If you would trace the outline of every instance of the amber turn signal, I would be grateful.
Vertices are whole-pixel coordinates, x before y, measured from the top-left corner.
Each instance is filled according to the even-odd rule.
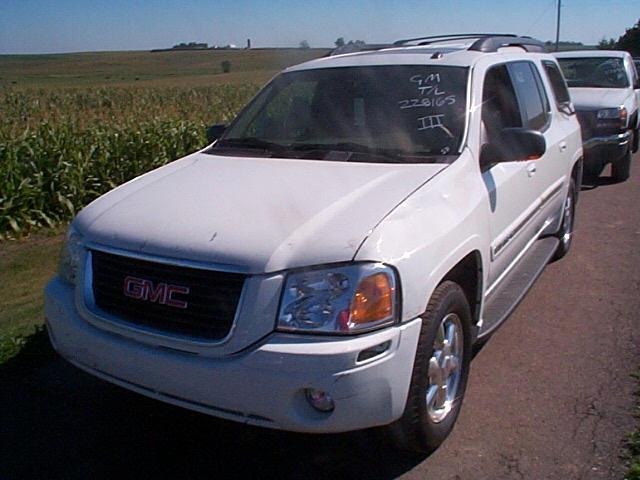
[[[384,273],[378,273],[362,279],[358,286],[354,297],[351,304],[350,323],[355,324],[361,324],[381,321],[393,316],[393,302],[394,290],[388,276]]]

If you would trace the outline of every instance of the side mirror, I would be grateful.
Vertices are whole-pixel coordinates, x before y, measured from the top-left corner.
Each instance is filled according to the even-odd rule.
[[[483,148],[481,155],[481,164],[486,165],[496,163],[505,162],[535,160],[543,156],[546,151],[546,141],[543,135],[539,131],[522,128],[506,128],[496,135],[491,144],[485,146],[488,148]]]
[[[225,131],[227,126],[224,124],[215,124],[209,127],[208,127],[206,132],[207,138],[208,143],[212,143],[222,136]]]

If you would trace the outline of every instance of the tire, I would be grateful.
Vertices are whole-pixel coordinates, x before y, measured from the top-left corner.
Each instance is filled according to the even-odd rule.
[[[575,210],[577,195],[575,181],[572,179],[570,183],[568,192],[563,204],[562,215],[562,223],[559,230],[555,235],[559,239],[559,244],[554,254],[552,261],[558,260],[564,257],[569,252],[573,238],[573,232],[575,220]]]
[[[387,428],[396,447],[402,450],[423,454],[431,453],[440,446],[452,430],[460,410],[466,388],[472,352],[472,326],[471,313],[465,294],[459,285],[451,281],[445,281],[436,288],[422,317],[422,325],[416,353],[406,407],[402,417]],[[442,338],[448,338],[450,342],[445,342]]]
[[[631,161],[632,157],[631,148],[629,148],[624,156],[618,160],[612,163],[612,176],[615,181],[620,182],[627,180],[629,178],[630,174]]]

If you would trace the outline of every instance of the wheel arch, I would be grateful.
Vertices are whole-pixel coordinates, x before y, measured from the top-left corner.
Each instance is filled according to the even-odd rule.
[[[440,281],[439,284],[449,280],[454,282],[460,286],[464,292],[471,310],[472,318],[475,325],[479,324],[483,294],[483,272],[482,257],[480,251],[475,250],[470,252],[448,271]]]
[[[576,189],[575,196],[575,202],[577,206],[579,199],[579,194],[581,190],[582,186],[582,182],[584,170],[584,162],[583,157],[580,157],[574,164],[572,168],[571,177],[574,180]]]
[[[631,148],[632,153],[638,152],[640,145],[640,114],[638,108],[632,116],[629,124],[633,134],[633,142]]]
[[[630,128],[635,129],[640,129],[640,125],[639,110],[637,109],[631,114],[630,118],[629,123]]]

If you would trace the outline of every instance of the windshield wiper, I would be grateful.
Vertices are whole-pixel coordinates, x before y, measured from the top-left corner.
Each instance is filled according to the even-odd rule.
[[[368,155],[380,158],[384,158],[388,161],[396,163],[405,163],[406,157],[417,156],[431,156],[431,154],[424,152],[412,152],[395,149],[386,149],[373,147],[353,142],[323,143],[294,143],[289,145],[285,145],[260,139],[255,137],[243,137],[239,138],[220,139],[214,148],[239,148],[258,149],[277,153],[288,152],[333,151]],[[347,161],[363,161],[349,158]]]
[[[242,138],[235,138],[221,139],[216,145],[216,147],[227,148],[240,148],[259,149],[273,151],[282,151],[286,149],[286,146],[276,143],[267,141],[254,137],[244,137]]]

